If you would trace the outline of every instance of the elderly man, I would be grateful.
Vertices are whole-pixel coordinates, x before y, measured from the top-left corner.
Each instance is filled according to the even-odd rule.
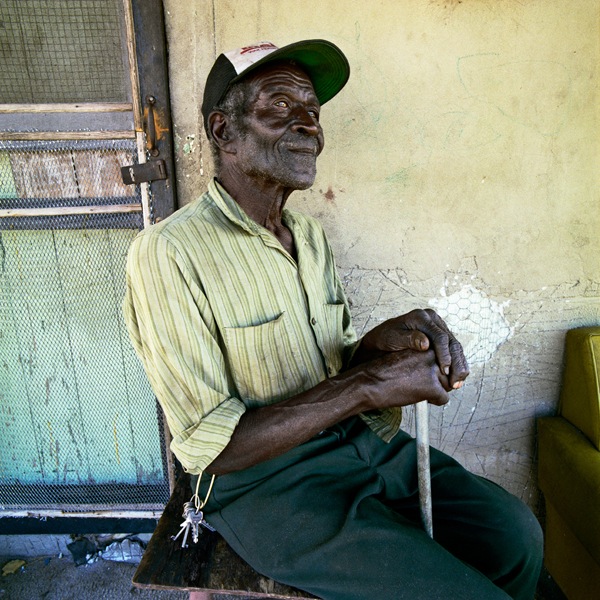
[[[216,176],[203,196],[138,236],[130,249],[125,314],[131,336],[173,434],[172,449],[186,470],[196,476],[198,498],[203,502],[206,519],[257,571],[328,600],[532,598],[541,566],[541,532],[533,515],[521,502],[491,482],[468,473],[450,457],[431,449],[434,540],[420,526],[415,441],[399,429],[402,406],[425,400],[441,406],[469,374],[460,345],[435,312],[418,310],[385,322],[357,341],[329,244],[317,220],[284,208],[291,191],[311,187],[325,139],[318,119],[322,105],[340,91],[350,75],[347,60],[337,46],[322,40],[308,40],[280,48],[265,42],[220,55],[208,76],[202,110],[216,165]]]

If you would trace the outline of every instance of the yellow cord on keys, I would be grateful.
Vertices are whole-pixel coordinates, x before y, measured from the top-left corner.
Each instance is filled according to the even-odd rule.
[[[191,499],[194,503],[195,508],[197,512],[201,510],[207,503],[211,493],[216,476],[214,473],[212,476],[211,481],[206,495],[203,501],[201,502],[198,494],[202,475],[201,473],[197,480],[195,492]]]

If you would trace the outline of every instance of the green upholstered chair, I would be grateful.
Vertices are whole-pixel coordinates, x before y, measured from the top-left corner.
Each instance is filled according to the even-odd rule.
[[[545,562],[548,570],[569,600],[589,600],[600,597],[600,327],[586,327],[567,331],[565,351],[565,364],[558,416],[538,419],[539,464],[538,469],[539,484],[545,498],[546,518]]]

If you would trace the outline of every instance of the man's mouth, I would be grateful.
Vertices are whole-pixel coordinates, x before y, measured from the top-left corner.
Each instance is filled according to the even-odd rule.
[[[287,149],[291,152],[303,154],[307,154],[312,156],[316,156],[318,152],[318,149],[316,145],[308,146],[287,145]]]
[[[319,154],[320,150],[320,145],[318,139],[312,136],[296,135],[291,135],[286,138],[281,140],[281,145],[286,149],[291,152],[315,156]]]

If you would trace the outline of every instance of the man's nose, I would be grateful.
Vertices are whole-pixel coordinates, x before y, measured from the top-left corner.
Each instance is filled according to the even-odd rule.
[[[292,131],[306,135],[313,136],[318,136],[321,132],[321,127],[319,123],[307,110],[301,109],[295,111],[294,120],[292,127]]]

